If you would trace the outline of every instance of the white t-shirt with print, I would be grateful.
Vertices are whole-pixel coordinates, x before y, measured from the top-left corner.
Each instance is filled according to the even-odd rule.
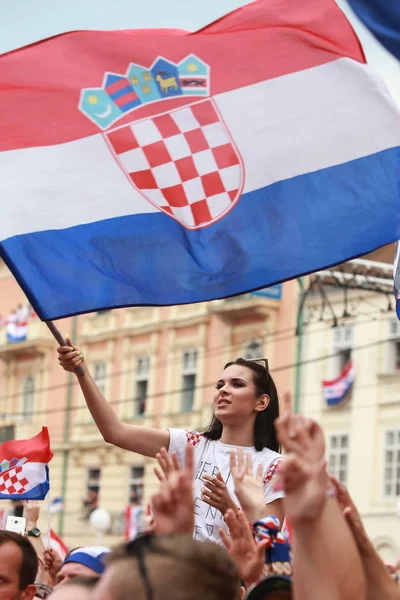
[[[219,527],[228,531],[222,515],[219,511],[209,505],[201,499],[201,490],[204,486],[203,475],[216,476],[219,470],[231,496],[238,506],[241,506],[234,492],[234,486],[230,471],[230,459],[229,452],[238,447],[207,439],[201,433],[177,429],[170,429],[170,435],[169,454],[175,451],[180,464],[184,466],[186,446],[188,442],[194,449],[194,502],[195,522],[194,539],[202,541],[213,541],[222,545],[218,531]],[[247,447],[243,450],[252,455],[254,472],[261,462],[263,466],[264,496],[266,504],[283,497],[283,492],[276,492],[272,490],[271,481],[283,456],[265,447],[262,451],[258,451],[253,447]]]

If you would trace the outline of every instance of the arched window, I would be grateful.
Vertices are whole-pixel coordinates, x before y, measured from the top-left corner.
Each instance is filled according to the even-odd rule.
[[[243,352],[243,359],[258,359],[263,357],[263,353],[264,351],[262,343],[258,340],[253,340],[245,345]]]

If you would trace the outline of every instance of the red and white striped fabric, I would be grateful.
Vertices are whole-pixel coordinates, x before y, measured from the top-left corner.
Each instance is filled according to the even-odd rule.
[[[355,377],[355,369],[352,361],[350,360],[344,368],[339,376],[332,380],[325,380],[322,382],[323,386],[323,391],[324,397],[329,407],[337,404],[343,400],[353,384]]]
[[[50,539],[49,543],[50,547],[54,549],[59,555],[62,560],[64,560],[65,556],[68,554],[69,550],[68,546],[66,544],[62,538],[52,529],[50,529]]]

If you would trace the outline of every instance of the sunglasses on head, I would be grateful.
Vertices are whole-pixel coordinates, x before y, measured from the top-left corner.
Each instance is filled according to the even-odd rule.
[[[143,581],[146,596],[146,600],[153,600],[153,592],[150,581],[149,582],[148,572],[145,560],[145,552],[151,549],[155,550],[153,543],[155,536],[151,533],[147,533],[138,536],[134,539],[126,544],[125,549],[127,555],[136,557],[138,562],[138,567],[140,575]]]
[[[36,587],[35,593],[35,597],[44,600],[53,592],[52,588],[44,584],[35,584],[35,589]]]
[[[253,359],[244,359],[248,362],[253,362],[260,365],[260,366],[264,367],[268,374],[269,372],[269,368],[268,359],[262,358],[255,358]]]
[[[162,554],[172,556],[176,555],[170,549],[158,543],[161,538],[151,533],[145,533],[140,535],[125,545],[125,551],[127,556],[133,556],[137,558],[139,572],[145,588],[146,600],[153,600],[153,590],[149,579],[145,556],[146,552],[150,552],[156,554]],[[168,536],[163,536],[164,538],[168,538]]]

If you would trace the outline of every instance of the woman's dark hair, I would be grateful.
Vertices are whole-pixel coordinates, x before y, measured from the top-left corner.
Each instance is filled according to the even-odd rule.
[[[224,369],[232,365],[237,365],[244,366],[253,371],[253,378],[256,389],[256,396],[258,397],[264,394],[268,395],[270,399],[268,406],[261,412],[259,412],[255,420],[254,427],[254,445],[256,450],[260,451],[264,448],[268,448],[277,452],[281,451],[276,435],[274,424],[275,419],[279,416],[279,406],[278,395],[275,384],[267,368],[255,361],[238,358],[234,361],[230,362],[225,365]],[[214,414],[210,424],[205,430],[203,434],[205,438],[212,440],[219,440],[222,435],[223,425]]]

